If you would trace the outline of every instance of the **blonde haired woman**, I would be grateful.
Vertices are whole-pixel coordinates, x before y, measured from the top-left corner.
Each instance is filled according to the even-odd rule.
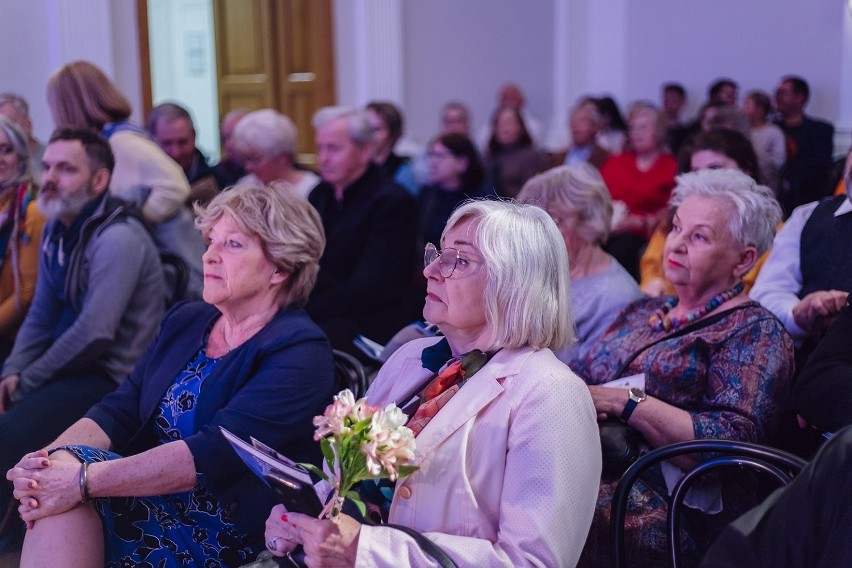
[[[164,153],[145,130],[129,121],[132,109],[126,98],[109,78],[95,65],[86,61],[76,61],[65,65],[53,73],[48,81],[47,94],[48,103],[57,127],[91,128],[99,132],[108,140],[116,162],[109,189],[112,194],[137,205],[152,231],[152,235],[159,249],[176,255],[183,261],[189,273],[188,296],[193,299],[200,298],[203,278],[200,259],[204,251],[203,242],[192,226],[191,214],[183,205],[190,193],[190,186],[180,166]]]
[[[26,455],[7,475],[13,482],[23,519],[30,524],[20,565],[25,566],[91,567],[109,565],[240,566],[262,550],[263,520],[273,494],[239,459],[219,431],[220,424],[245,439],[252,435],[298,461],[319,462],[318,446],[312,442],[312,419],[330,400],[334,383],[331,351],[324,335],[302,309],[315,282],[325,241],[319,216],[305,200],[269,187],[245,187],[218,194],[199,214],[199,225],[209,244],[205,257],[204,302],[181,303],[165,316],[159,334],[128,378],[109,395],[45,449]]]

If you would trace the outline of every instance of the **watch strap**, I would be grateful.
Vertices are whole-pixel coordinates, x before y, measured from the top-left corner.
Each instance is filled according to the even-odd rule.
[[[630,396],[621,414],[620,419],[623,423],[627,422],[634,411],[639,402],[640,401]]]

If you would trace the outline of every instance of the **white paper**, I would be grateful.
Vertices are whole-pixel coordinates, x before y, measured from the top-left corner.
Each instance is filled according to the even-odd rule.
[[[639,388],[645,391],[645,374],[643,373],[625,377],[621,377],[605,383],[598,385],[599,386],[610,388]]]

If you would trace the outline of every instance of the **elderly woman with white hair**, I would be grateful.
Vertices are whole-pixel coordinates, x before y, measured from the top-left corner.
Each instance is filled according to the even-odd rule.
[[[614,258],[603,250],[602,246],[606,241],[610,231],[613,207],[607,188],[597,170],[589,164],[580,164],[555,168],[534,177],[525,184],[518,196],[518,201],[537,205],[545,209],[559,228],[568,253],[573,314],[577,332],[577,343],[557,351],[557,357],[566,362],[580,357],[592,342],[603,334],[617,314],[630,303],[642,296],[636,282]]]
[[[280,181],[287,182],[296,194],[306,198],[313,188],[320,182],[320,178],[314,173],[298,166],[295,159],[297,152],[297,128],[290,118],[272,109],[261,109],[247,114],[237,123],[233,133],[233,146],[240,157],[248,174],[236,184],[253,186],[273,184]]]
[[[401,347],[382,368],[366,395],[371,404],[397,403],[413,417],[409,424],[416,436],[415,473],[396,483],[386,520],[418,530],[441,547],[460,566],[575,566],[591,521],[601,468],[595,413],[587,387],[551,353],[572,340],[567,257],[559,231],[539,207],[494,201],[473,201],[459,207],[448,220],[439,249],[427,243],[423,272],[428,281],[424,317],[443,331],[444,337],[415,340]],[[287,512],[278,504],[267,521],[266,537],[273,553],[280,556],[303,543],[308,566],[425,566],[430,562],[408,534],[388,527],[365,525],[344,514],[335,522]]]
[[[571,368],[588,382],[599,419],[617,419],[635,429],[651,448],[693,439],[723,439],[767,444],[778,427],[783,396],[793,373],[793,348],[791,339],[775,316],[743,294],[743,277],[771,243],[782,212],[771,191],[737,170],[705,170],[680,176],[671,203],[676,209],[664,251],[664,272],[676,291],[676,296],[638,300],[627,307],[601,338],[579,359],[571,362]],[[632,500],[628,514],[627,533],[629,566],[657,566],[665,564],[665,496],[682,473],[678,467],[693,463],[692,458],[680,458],[655,469],[637,485],[641,497]],[[611,498],[618,479],[614,474],[603,476],[595,519],[580,566],[609,566],[609,519]],[[697,494],[693,506],[707,513],[720,513],[716,492],[709,490]],[[726,516],[742,508],[746,503],[723,483],[722,495]],[[630,378],[629,384],[614,389],[603,384],[619,379],[618,385]],[[707,531],[693,530],[693,539],[708,537]],[[694,523],[708,523],[706,516],[690,517]]]

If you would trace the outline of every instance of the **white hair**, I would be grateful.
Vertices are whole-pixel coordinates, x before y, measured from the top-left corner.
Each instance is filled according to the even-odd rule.
[[[496,200],[476,200],[467,202],[456,209],[448,220],[444,234],[460,222],[467,220],[478,220],[474,236],[475,245],[482,255],[487,273],[487,282],[484,296],[486,321],[491,331],[491,343],[486,350],[523,347],[559,349],[575,342],[566,247],[557,227],[543,210],[536,206]]]
[[[696,196],[726,201],[733,207],[727,225],[730,234],[736,242],[744,246],[756,247],[758,256],[767,251],[772,244],[777,226],[782,221],[782,211],[771,189],[766,186],[760,185],[751,177],[737,170],[731,169],[715,169],[687,173],[676,177],[677,184],[670,201],[670,206],[677,207],[688,197]]]
[[[247,114],[238,122],[233,131],[233,141],[236,148],[242,153],[254,149],[261,151],[267,156],[272,157],[284,154],[293,157],[297,151],[297,129],[292,120],[274,109],[261,109]]]
[[[349,136],[352,142],[358,146],[363,146],[372,144],[373,140],[373,133],[367,118],[365,110],[341,106],[332,106],[319,109],[314,115],[312,120],[312,124],[316,130],[338,119],[343,119],[346,123]]]

